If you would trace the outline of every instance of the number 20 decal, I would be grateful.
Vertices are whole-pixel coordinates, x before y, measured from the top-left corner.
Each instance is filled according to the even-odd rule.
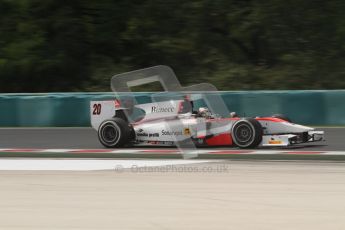
[[[97,115],[101,114],[101,104],[93,104],[93,115]]]

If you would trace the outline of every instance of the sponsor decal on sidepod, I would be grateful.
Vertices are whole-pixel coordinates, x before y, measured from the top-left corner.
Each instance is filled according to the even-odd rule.
[[[183,132],[181,131],[168,131],[162,130],[161,133],[164,137],[164,135],[174,136],[183,135]]]
[[[153,113],[159,113],[170,112],[174,112],[174,107],[164,107],[166,108],[162,107],[152,106],[151,111]]]

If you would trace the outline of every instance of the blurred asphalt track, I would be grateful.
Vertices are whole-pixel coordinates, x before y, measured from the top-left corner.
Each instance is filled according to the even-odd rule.
[[[98,142],[97,133],[91,128],[0,128],[0,148],[56,148],[60,149],[65,148],[90,149],[105,148]],[[313,151],[345,151],[345,128],[319,128],[316,130],[324,130],[325,132],[326,141],[293,146],[288,149],[295,149]],[[221,149],[229,149],[225,147],[221,147]],[[230,149],[237,149],[232,147]]]

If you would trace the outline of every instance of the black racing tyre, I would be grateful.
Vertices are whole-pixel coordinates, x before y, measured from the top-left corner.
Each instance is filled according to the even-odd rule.
[[[261,124],[256,120],[252,118],[245,118],[236,122],[233,126],[231,132],[233,140],[236,145],[241,148],[254,148],[258,146],[261,143],[263,134],[263,130]]]
[[[286,116],[282,114],[275,114],[271,116],[274,118],[278,118],[286,121],[291,123],[292,122],[291,119],[290,119]]]
[[[128,123],[122,119],[120,118],[111,118],[113,119],[106,120],[101,124],[98,130],[98,136],[99,140],[105,147],[110,148],[122,147],[126,144],[127,144],[131,133],[131,129]]]

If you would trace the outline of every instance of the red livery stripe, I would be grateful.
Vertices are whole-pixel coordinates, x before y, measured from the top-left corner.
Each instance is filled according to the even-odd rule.
[[[232,145],[232,139],[230,134],[228,133],[224,133],[211,137],[212,138],[207,138],[206,141],[207,145],[211,146],[222,145]]]
[[[278,118],[268,117],[263,117],[259,118],[255,118],[256,120],[260,121],[264,121],[279,122],[285,122],[287,121]]]

